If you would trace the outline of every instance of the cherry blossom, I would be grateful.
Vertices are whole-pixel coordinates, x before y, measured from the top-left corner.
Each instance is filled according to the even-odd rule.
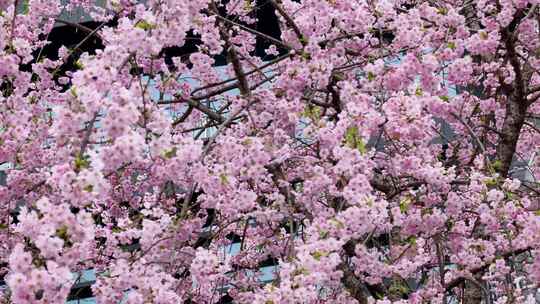
[[[539,0],[478,0],[468,1],[312,0],[225,1],[201,0],[93,1],[0,1],[0,165],[7,179],[0,189],[0,260],[6,288],[0,295],[1,303],[65,303],[81,271],[92,269],[97,277],[90,290],[98,303],[223,303],[227,298],[237,303],[534,303],[540,279],[540,13]],[[103,45],[98,50],[85,50],[84,45],[59,47],[49,59],[43,53],[55,24],[62,23],[61,14],[80,8],[95,20],[95,28],[77,28]],[[257,10],[270,5],[279,24],[280,36],[262,33]],[[265,280],[261,266],[273,266],[272,280]]]

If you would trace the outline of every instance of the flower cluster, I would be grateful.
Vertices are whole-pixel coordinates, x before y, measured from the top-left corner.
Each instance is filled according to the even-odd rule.
[[[492,303],[532,303],[540,282],[540,126],[540,25],[539,0],[406,1],[294,0],[269,1],[149,0],[0,1],[0,167],[5,174],[0,175],[0,262],[7,287],[0,295],[1,303],[65,303],[80,271],[93,268],[97,277],[90,290],[99,303],[222,303],[232,298],[236,303],[453,303],[465,298]],[[74,28],[85,38],[74,45],[57,46],[55,24]],[[95,19],[92,29],[62,20],[61,14],[77,10]],[[267,11],[280,33],[268,28]]]

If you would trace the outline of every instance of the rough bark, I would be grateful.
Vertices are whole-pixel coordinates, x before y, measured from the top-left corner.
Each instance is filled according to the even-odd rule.
[[[515,79],[513,84],[509,86],[502,86],[507,97],[506,112],[504,122],[500,133],[500,139],[497,146],[497,158],[500,162],[500,166],[497,168],[502,177],[508,176],[516,149],[521,130],[524,124],[527,111],[529,104],[526,97],[526,83],[528,83],[528,75],[524,75],[523,70],[516,51],[515,46],[516,37],[513,33],[519,22],[522,18],[523,13],[518,13],[511,23],[501,34],[505,44],[506,54],[505,60],[509,62],[513,69],[515,74]]]

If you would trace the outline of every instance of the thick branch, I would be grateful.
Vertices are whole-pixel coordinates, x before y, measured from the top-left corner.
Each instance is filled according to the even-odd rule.
[[[369,291],[362,281],[357,278],[350,266],[343,262],[337,268],[342,271],[343,275],[341,279],[342,284],[346,287],[352,297],[357,300],[361,304],[368,304]]]
[[[506,114],[502,128],[501,133],[497,148],[497,159],[502,163],[498,171],[504,178],[508,175],[522,127],[524,123],[527,110],[529,103],[526,98],[523,76],[521,70],[521,66],[515,48],[515,37],[509,29],[507,29],[501,33],[507,53],[507,58],[514,70],[516,76],[512,87],[506,87],[505,89],[508,99],[506,106]]]

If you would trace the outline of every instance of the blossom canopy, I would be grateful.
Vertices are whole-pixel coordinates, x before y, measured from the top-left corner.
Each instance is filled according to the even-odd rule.
[[[540,1],[536,0],[257,0],[107,0],[46,0],[0,1],[0,163],[6,174],[6,184],[0,187],[0,261],[6,286],[0,294],[0,303],[64,303],[75,296],[71,290],[82,270],[93,269],[97,278],[90,290],[98,303],[223,303],[228,299],[238,303],[533,303],[540,278],[540,95]],[[50,34],[58,23],[84,33],[82,41],[55,49],[52,57],[43,53],[51,49]],[[265,34],[260,25],[262,7],[270,8],[279,24],[280,35]],[[93,27],[61,19],[61,15],[80,9],[95,22]],[[261,266],[273,265],[272,280],[261,280]],[[100,42],[96,50],[83,50],[89,38]]]

